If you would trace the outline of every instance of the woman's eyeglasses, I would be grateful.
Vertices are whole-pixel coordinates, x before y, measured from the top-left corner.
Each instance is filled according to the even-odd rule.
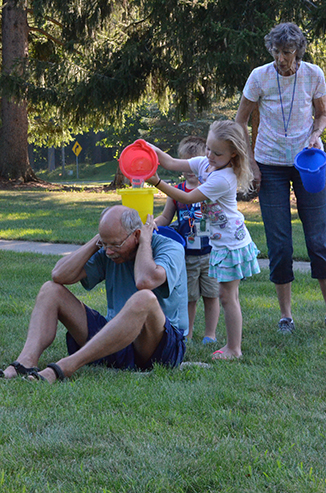
[[[292,55],[297,51],[295,50],[279,50],[276,48],[271,48],[270,51],[271,54],[276,57],[280,55],[281,54],[286,58],[291,56]]]

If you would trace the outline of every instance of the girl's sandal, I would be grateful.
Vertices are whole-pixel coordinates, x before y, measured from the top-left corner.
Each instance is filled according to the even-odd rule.
[[[222,356],[223,355],[225,351],[221,350],[216,350],[212,355],[212,359],[213,361],[218,360],[230,360],[239,359],[235,356]],[[221,356],[214,357],[214,355],[218,355],[216,354],[221,355]]]
[[[224,351],[220,350],[216,350],[218,351],[213,352],[212,356],[212,360],[221,359],[226,359],[228,358],[219,357],[215,357],[214,359],[214,355],[218,354],[222,354],[220,355],[224,354]]]

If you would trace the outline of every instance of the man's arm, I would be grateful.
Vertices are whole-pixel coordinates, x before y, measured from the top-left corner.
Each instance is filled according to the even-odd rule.
[[[166,281],[166,274],[165,269],[154,262],[151,242],[152,240],[152,235],[154,227],[154,223],[153,216],[149,215],[148,214],[146,223],[142,227],[139,238],[139,243],[135,259],[134,272],[135,283],[138,290],[144,289],[148,289],[152,290],[161,285]]]
[[[323,132],[326,126],[326,96],[313,100],[313,104],[315,112],[313,130],[309,140],[308,148],[314,147],[315,148],[321,148],[320,142],[319,138]]]
[[[249,100],[244,96],[242,95],[239,107],[235,119],[235,121],[241,125],[242,127],[247,141],[249,158],[250,163],[254,177],[254,184],[257,190],[259,190],[261,179],[261,174],[258,166],[254,158],[254,155],[252,151],[248,129],[248,124],[250,116],[255,107],[257,103]]]
[[[85,265],[92,255],[98,251],[96,244],[99,238],[98,234],[91,239],[91,240],[76,251],[60,259],[55,266],[52,272],[52,280],[59,284],[74,284],[86,277],[86,272],[84,268]]]

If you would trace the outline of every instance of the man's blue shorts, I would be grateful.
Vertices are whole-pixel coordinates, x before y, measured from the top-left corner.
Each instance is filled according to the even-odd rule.
[[[174,328],[167,317],[165,323],[165,331],[161,341],[149,361],[140,367],[135,363],[135,353],[133,344],[128,345],[127,347],[117,352],[91,363],[99,366],[100,364],[119,369],[135,369],[148,370],[152,368],[154,363],[159,363],[165,366],[172,367],[178,366],[182,362],[186,349],[183,332],[184,331]],[[107,320],[101,314],[85,305],[87,317],[88,329],[88,341],[101,330],[103,326],[107,324]],[[73,354],[81,348],[68,332],[66,335],[67,346],[69,355]]]

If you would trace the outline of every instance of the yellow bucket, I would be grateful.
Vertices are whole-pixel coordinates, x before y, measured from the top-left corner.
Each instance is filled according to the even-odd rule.
[[[143,223],[145,223],[147,218],[147,214],[153,214],[154,198],[154,193],[157,191],[153,188],[129,188],[116,190],[121,195],[122,201],[122,205],[137,210]]]

